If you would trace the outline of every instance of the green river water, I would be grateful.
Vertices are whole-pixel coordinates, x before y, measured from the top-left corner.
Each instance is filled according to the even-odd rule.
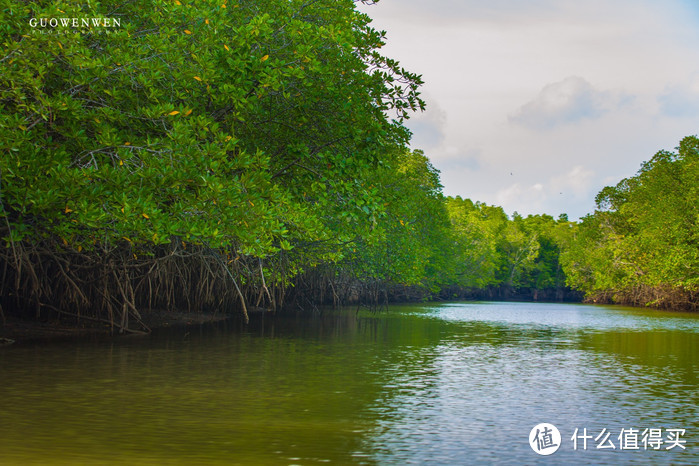
[[[159,330],[148,336],[16,344],[0,348],[0,465],[59,464],[599,464],[699,464],[699,315],[586,305],[487,302],[392,306],[387,312],[326,311],[319,315],[256,316],[246,328],[234,320],[206,326]],[[539,456],[528,443],[533,426],[543,422],[554,424],[561,433],[559,450],[549,456]],[[591,437],[583,449],[583,428]],[[572,437],[578,428],[577,451]]]

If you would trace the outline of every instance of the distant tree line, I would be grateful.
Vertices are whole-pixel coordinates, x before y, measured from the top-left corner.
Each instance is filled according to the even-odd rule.
[[[202,2],[167,0],[111,5],[74,2],[15,2],[0,11],[0,151],[0,314],[97,320],[123,331],[148,331],[141,314],[149,309],[238,310],[246,317],[251,309],[276,309],[282,305],[361,302],[373,305],[399,299],[487,297],[494,298],[571,299],[571,286],[594,299],[673,304],[696,306],[696,150],[695,139],[684,140],[680,155],[665,154],[644,168],[644,179],[603,191],[600,210],[577,225],[560,216],[507,217],[501,208],[443,196],[437,171],[422,152],[408,150],[410,134],[403,124],[409,113],[425,107],[418,94],[422,79],[379,53],[385,38],[351,0]],[[120,27],[67,30],[74,26],[32,27],[31,18],[116,17]],[[662,179],[651,191],[645,178]],[[662,207],[649,202],[662,191]],[[672,294],[670,302],[651,293]]]

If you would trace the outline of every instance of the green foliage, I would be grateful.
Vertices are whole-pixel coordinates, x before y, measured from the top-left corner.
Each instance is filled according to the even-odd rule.
[[[623,180],[615,186],[604,188],[596,198],[599,210],[583,219],[562,257],[569,284],[586,292],[592,299],[610,297],[618,301],[640,304],[664,305],[680,307],[696,305],[691,296],[699,287],[699,202],[699,138],[688,137],[682,140],[676,152],[660,151],[649,161],[644,163],[636,176]]]
[[[354,0],[322,0],[204,1],[172,0],[148,2],[138,0],[119,4],[94,2],[2,2],[0,9],[0,202],[0,237],[4,243],[0,258],[11,270],[13,286],[0,283],[0,300],[15,295],[15,305],[79,309],[107,313],[112,324],[119,299],[132,306],[119,319],[138,318],[135,302],[215,303],[214,289],[237,289],[241,301],[253,298],[272,307],[285,291],[302,271],[363,257],[379,257],[374,248],[387,243],[391,201],[380,181],[393,178],[405,185],[421,168],[405,168],[397,155],[405,151],[410,132],[401,124],[410,112],[425,108],[418,91],[422,79],[379,53],[385,36],[369,26],[370,19],[356,9]],[[425,265],[406,257],[380,272],[402,282],[419,282],[425,275]],[[105,18],[101,24],[74,25],[72,18]],[[32,267],[42,256],[48,265],[37,274]],[[367,274],[379,274],[375,264],[361,264]],[[97,277],[80,275],[91,269]],[[94,295],[103,303],[93,307]],[[197,280],[208,283],[204,292]]]
[[[462,287],[477,290],[488,288],[502,288],[506,294],[514,292],[521,295],[546,290],[556,290],[564,287],[564,278],[558,262],[560,237],[559,231],[565,221],[555,222],[552,217],[545,215],[522,217],[516,213],[510,220],[500,207],[490,206],[458,197],[448,199],[447,203],[457,246],[454,258],[457,262],[458,274],[458,285]]]
[[[53,237],[72,249],[111,248],[127,242],[144,249],[176,239],[230,250],[244,255],[264,257],[303,245],[305,260],[334,260],[336,253],[315,245],[324,242],[341,243],[350,239],[335,221],[341,215],[349,223],[360,222],[380,209],[376,194],[365,187],[386,148],[405,144],[408,132],[399,124],[408,111],[424,107],[416,92],[421,80],[377,52],[384,39],[350,1],[192,2],[176,0],[119,4],[60,2],[6,3],[1,10],[3,66],[0,70],[0,136],[3,214],[7,219],[3,235],[7,242]],[[119,28],[32,27],[29,19],[104,17],[119,19]],[[395,122],[387,115],[396,112]]]
[[[411,152],[404,150],[396,153],[393,160],[376,171],[370,189],[375,190],[382,200],[382,214],[372,218],[372,224],[367,226],[373,233],[370,243],[365,238],[353,245],[353,252],[341,266],[355,274],[361,280],[383,280],[388,284],[420,287],[429,293],[439,291],[441,285],[449,283],[449,259],[444,253],[450,246],[449,222],[442,194],[438,171],[432,166],[422,151]]]
[[[470,200],[458,197],[447,199],[447,206],[455,238],[454,259],[457,265],[458,284],[462,287],[480,289],[500,284],[500,270],[503,265],[503,260],[498,247],[498,241],[505,229],[508,221],[507,217],[502,208],[478,203],[474,203]]]

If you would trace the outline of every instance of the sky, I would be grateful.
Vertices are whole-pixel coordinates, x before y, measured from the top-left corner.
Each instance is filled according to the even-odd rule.
[[[413,132],[412,147],[423,150],[440,173],[445,194],[501,206],[509,213],[558,215],[565,212],[573,221],[595,210],[594,197],[603,188],[632,175],[659,150],[674,150],[684,136],[699,134],[699,0],[382,0],[375,5],[359,7],[373,19],[373,28],[386,31],[386,46],[381,49],[383,55],[398,60],[405,69],[423,76],[422,98],[427,102],[427,111],[413,115],[405,124]]]

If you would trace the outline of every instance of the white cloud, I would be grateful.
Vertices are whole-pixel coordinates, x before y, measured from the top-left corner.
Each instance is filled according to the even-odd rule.
[[[680,117],[695,116],[699,115],[699,75],[696,74],[687,81],[670,85],[666,87],[665,92],[659,96],[658,101],[660,105],[661,112],[665,115],[672,117]]]
[[[546,198],[546,193],[542,184],[538,183],[524,187],[520,183],[516,183],[498,191],[496,195],[496,201],[498,205],[502,205],[515,206],[514,210],[525,214],[534,210],[540,210],[542,205]]]
[[[534,99],[520,107],[516,113],[509,118],[510,122],[534,129],[550,129],[560,125],[576,123],[586,119],[596,119],[628,102],[629,98],[614,92],[598,90],[583,78],[575,76],[571,76],[560,81],[546,85]]]
[[[412,147],[428,150],[432,148],[437,147],[445,141],[445,137],[447,118],[447,114],[440,106],[437,100],[431,99],[429,95],[422,95],[423,99],[427,101],[427,111],[414,115],[408,120],[407,125],[409,129],[413,132],[413,137],[411,143]]]
[[[482,153],[478,148],[461,152],[457,147],[448,147],[442,157],[438,157],[440,170],[449,172],[461,170],[473,172],[483,169],[482,160]]]
[[[562,175],[553,176],[550,181],[552,194],[567,195],[571,195],[575,198],[582,198],[590,194],[594,173],[593,171],[585,168],[581,165],[577,165],[570,171]]]
[[[388,30],[384,55],[399,60],[406,69],[423,75],[428,112],[410,119],[407,124],[414,134],[412,147],[423,149],[440,171],[445,193],[503,206],[506,212],[568,214],[572,220],[593,210],[596,191],[636,172],[642,162],[661,149],[672,150],[684,136],[699,133],[699,47],[699,19],[695,0],[614,0],[534,0],[527,2],[512,0],[381,0],[377,5],[362,9],[375,19],[375,28]]]

